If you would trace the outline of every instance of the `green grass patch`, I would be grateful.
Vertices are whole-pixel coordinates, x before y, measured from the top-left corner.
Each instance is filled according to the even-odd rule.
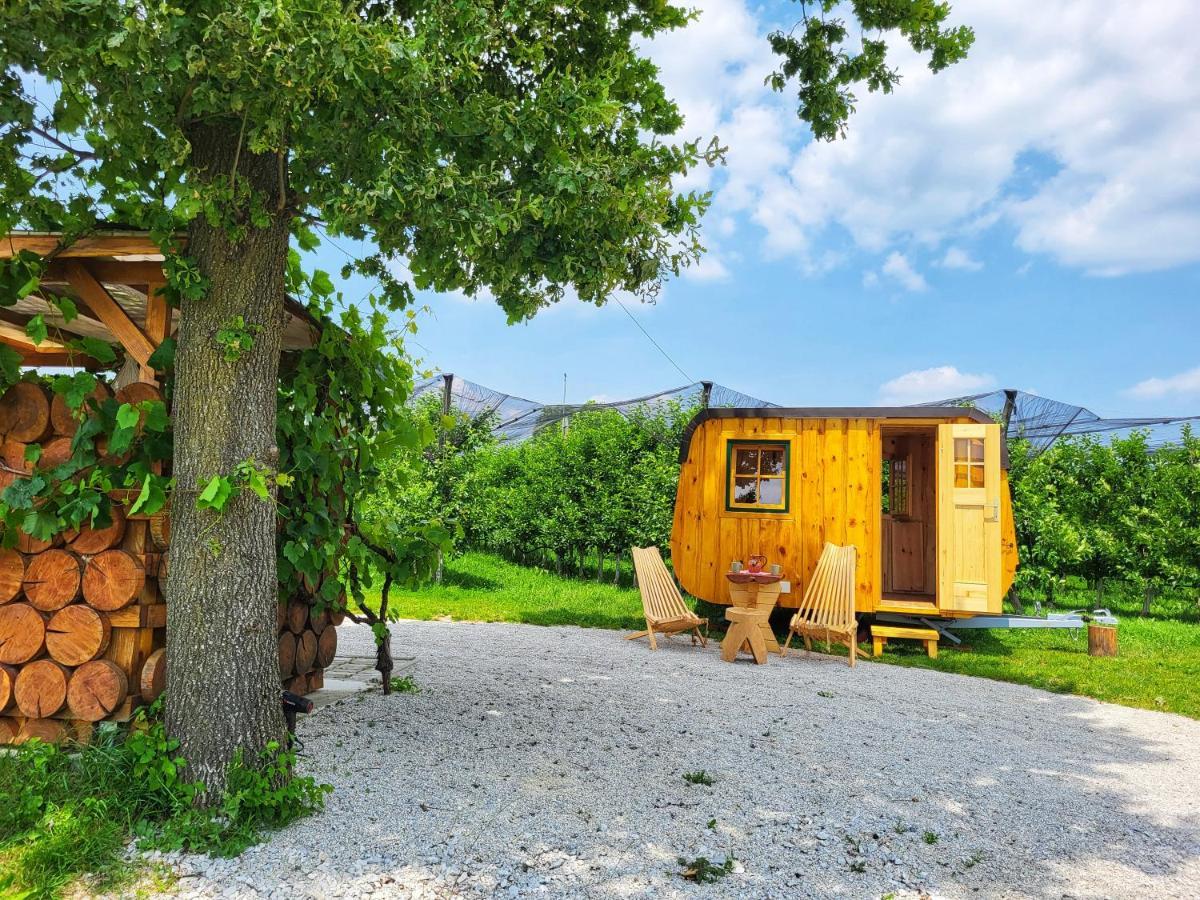
[[[127,731],[102,722],[90,747],[48,745],[35,741],[0,753],[0,897],[51,898],[67,894],[87,896],[139,886],[164,887],[163,874],[125,857],[125,847],[134,839],[149,848],[235,855],[259,840],[263,830],[278,828],[321,807],[327,787],[316,785],[311,778],[290,777],[295,755],[271,746],[253,768],[237,762],[230,771],[228,791],[221,802],[200,810],[193,804],[198,787],[185,781],[176,743],[167,738],[160,723],[141,718]]]
[[[392,589],[390,608],[397,617],[428,620],[449,617],[457,620],[514,622],[541,625],[570,625],[615,629],[644,628],[640,596],[636,590],[588,580],[563,578],[545,570],[523,567],[490,554],[470,552],[447,562],[443,584],[410,591]]]
[[[1047,629],[958,631],[964,646],[954,649],[943,639],[937,660],[928,659],[920,642],[890,640],[880,661],[891,664],[934,669],[1028,685],[1059,693],[1077,694],[1129,706],[1173,712],[1200,719],[1200,625],[1174,620],[1144,619],[1131,615],[1121,616],[1118,628],[1119,656],[1110,658],[1088,656],[1086,630]]]
[[[880,661],[890,664],[934,669],[1029,685],[1056,692],[1076,694],[1130,706],[1173,712],[1200,719],[1200,627],[1194,598],[1163,598],[1154,617],[1140,618],[1138,594],[1125,595],[1115,588],[1100,597],[1080,589],[1058,598],[1081,608],[1098,599],[1120,618],[1118,633],[1120,655],[1115,658],[1088,657],[1086,631],[1024,629],[960,632],[964,646],[958,650],[942,640],[938,660],[928,659],[920,642],[890,641]],[[634,589],[562,577],[546,570],[523,567],[490,554],[471,552],[448,562],[443,585],[393,593],[392,611],[400,618],[517,622],[544,625],[570,625],[635,631],[644,627],[639,593]],[[700,614],[710,616],[714,630],[721,628],[720,609],[705,605]]]

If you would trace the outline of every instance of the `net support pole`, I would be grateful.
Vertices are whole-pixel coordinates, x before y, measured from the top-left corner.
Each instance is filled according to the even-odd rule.
[[[453,373],[443,373],[442,405],[441,409],[443,421],[439,423],[438,432],[438,450],[439,466],[444,466],[446,436],[445,417],[450,416],[452,404]],[[437,555],[437,562],[434,580],[436,584],[442,584],[444,573],[444,552],[439,548]],[[443,504],[449,499],[443,496]]]
[[[1012,389],[1004,389],[1005,399],[1002,414],[1002,436],[1007,442],[1011,418],[1015,408],[1018,390]]]
[[[706,409],[710,407],[713,382],[711,381],[701,381],[701,406]]]

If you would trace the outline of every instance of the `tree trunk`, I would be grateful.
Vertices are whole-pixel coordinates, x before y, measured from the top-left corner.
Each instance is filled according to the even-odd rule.
[[[244,226],[238,234],[212,225],[201,215],[189,227],[187,252],[208,280],[207,294],[199,300],[183,300],[177,342],[175,390],[173,399],[175,492],[172,508],[172,550],[168,594],[166,726],[188,764],[188,776],[204,784],[203,803],[218,801],[226,786],[228,769],[239,748],[251,764],[270,740],[284,741],[285,729],[280,700],[277,635],[276,511],[248,490],[236,490],[222,513],[195,508],[198,492],[215,475],[231,477],[237,464],[247,461],[273,469],[277,465],[276,426],[277,379],[284,319],[283,302],[289,231],[287,217],[278,213],[280,185],[277,157],[253,154],[240,145],[239,124],[217,122],[191,128],[192,163],[204,179],[230,184],[235,166],[238,189],[248,188],[271,217],[265,227]],[[242,316],[253,336],[252,346],[234,361],[227,361],[216,334],[236,316]]]
[[[1141,617],[1147,617],[1151,615],[1152,611],[1152,605],[1157,593],[1156,589],[1149,581],[1144,584],[1143,602],[1141,612]]]

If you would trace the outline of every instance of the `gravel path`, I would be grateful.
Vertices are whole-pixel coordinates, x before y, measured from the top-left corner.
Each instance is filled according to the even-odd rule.
[[[378,897],[883,897],[1196,897],[1200,892],[1200,722],[975,678],[865,663],[851,672],[843,661],[817,655],[731,665],[677,637],[656,653],[611,631],[491,624],[404,622],[394,628],[395,653],[416,656],[419,695],[359,695],[322,710],[302,724],[306,770],[335,788],[324,814],[296,824],[236,860],[182,859],[177,891],[186,896]],[[695,885],[679,877],[678,856],[724,860],[728,851],[736,860],[733,873],[713,884]],[[369,653],[370,633],[353,627],[340,630],[343,651]],[[714,776],[713,786],[686,784],[683,775],[700,769]]]

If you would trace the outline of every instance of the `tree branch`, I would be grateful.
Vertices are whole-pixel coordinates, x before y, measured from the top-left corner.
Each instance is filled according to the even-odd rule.
[[[93,152],[75,148],[56,137],[48,131],[33,125],[29,125],[29,130],[52,143],[64,151],[74,154],[78,159],[98,159],[98,156]]]

